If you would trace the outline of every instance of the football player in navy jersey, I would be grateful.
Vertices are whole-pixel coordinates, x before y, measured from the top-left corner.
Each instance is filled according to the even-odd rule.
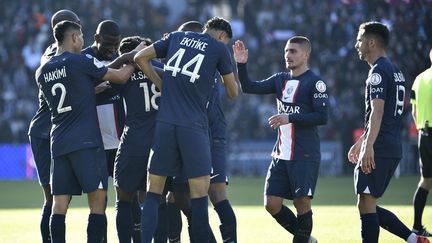
[[[116,207],[117,213],[116,220],[119,242],[130,242],[132,230],[132,201],[138,190],[145,191],[147,163],[154,135],[155,121],[159,104],[160,92],[155,85],[145,76],[141,70],[136,69],[123,89],[122,94],[125,101],[126,114],[125,124],[115,162],[114,169],[114,183],[117,197],[116,202]],[[152,44],[151,40],[136,36],[123,38],[118,49],[120,54],[131,51],[143,41],[148,46]]]
[[[44,201],[40,225],[40,229],[43,243],[51,242],[51,239],[49,229],[49,219],[51,214],[52,200],[51,188],[49,183],[51,158],[50,147],[50,136],[51,124],[49,108],[43,97],[40,90],[38,95],[39,101],[39,107],[36,113],[30,123],[28,134],[38,174],[39,182],[43,189],[44,195]],[[53,28],[58,23],[64,20],[68,20],[80,24],[80,20],[76,14],[72,11],[63,9],[56,12],[51,19],[51,27]],[[56,52],[57,48],[57,44],[53,42],[46,50],[44,54],[41,58],[41,64],[46,63]]]
[[[404,100],[406,89],[406,82],[401,70],[386,57],[386,49],[389,43],[390,33],[388,29],[384,24],[377,22],[367,22],[360,25],[355,47],[361,60],[367,61],[371,68],[366,81],[365,96],[365,131],[359,139],[349,150],[348,157],[350,162],[356,164],[354,172],[355,188],[358,198],[357,205],[360,213],[362,242],[373,243],[378,242],[380,226],[410,243],[417,242],[429,242],[426,238],[416,235],[407,227],[391,212],[377,205],[377,199],[381,197],[385,191],[402,156],[402,145],[400,135],[402,116],[404,108]]]
[[[105,86],[108,83],[101,83],[103,92],[102,92],[96,94],[97,114],[107,159],[107,163],[109,176],[113,176],[113,170],[115,157],[119,143],[124,124],[124,117],[125,115],[121,94],[122,85],[112,84]],[[111,20],[105,20],[99,23],[94,36],[94,43],[90,46],[81,51],[84,54],[89,54],[105,65],[108,65],[118,57],[117,51],[121,38],[120,29],[117,23]]]
[[[236,231],[236,219],[235,214],[226,196],[226,188],[228,181],[226,170],[226,141],[227,125],[223,112],[219,90],[221,82],[220,77],[217,73],[207,108],[207,112],[209,124],[209,132],[211,148],[212,167],[212,171],[209,190],[209,197],[218,215],[221,222],[220,229],[222,236],[223,242],[237,242]],[[180,185],[173,185],[175,201],[187,216],[190,209],[190,196],[187,190],[187,180],[186,186]],[[184,31],[201,32],[204,26],[198,21],[189,21],[182,24],[177,31]],[[177,236],[173,237],[177,239],[180,235],[179,231]],[[175,184],[179,182],[174,179]],[[213,238],[211,232],[210,237]]]
[[[162,97],[157,118],[154,143],[148,168],[149,172],[148,177],[147,195],[143,205],[142,236],[143,242],[151,242],[157,222],[157,210],[167,176],[176,176],[182,172],[188,179],[191,196],[191,228],[193,237],[196,242],[208,242],[209,238],[208,229],[208,192],[210,180],[211,164],[210,142],[208,132],[208,123],[206,107],[214,81],[214,76],[217,70],[222,76],[228,97],[233,98],[237,96],[238,88],[233,72],[229,53],[226,45],[232,37],[232,32],[230,24],[222,18],[214,17],[207,22],[202,33],[186,32],[173,32],[138,53],[134,59],[146,75],[157,85],[162,85]],[[149,61],[155,57],[168,59],[164,69],[163,83]]]
[[[50,133],[52,161],[51,179],[51,189],[53,196],[53,203],[50,227],[52,242],[65,242],[65,217],[72,195],[79,195],[83,192],[87,194],[90,211],[87,230],[88,242],[101,242],[104,238],[103,234],[106,227],[105,202],[108,175],[105,160],[105,154],[102,149],[102,140],[97,121],[93,82],[94,78],[109,80],[113,82],[123,83],[128,80],[134,69],[132,65],[127,65],[120,69],[111,69],[106,67],[92,56],[80,54],[83,44],[83,38],[80,25],[70,21],[63,21],[54,26],[54,35],[58,48],[55,55],[51,59],[36,70],[36,80],[51,113],[52,128]]]
[[[319,76],[309,69],[308,65],[311,49],[311,44],[308,38],[301,36],[295,36],[288,40],[284,49],[286,67],[291,72],[280,72],[262,81],[251,81],[247,72],[248,51],[242,41],[236,41],[233,47],[234,58],[237,63],[239,78],[243,92],[257,94],[276,94],[278,114],[269,118],[269,125],[273,128],[278,130],[278,137],[272,153],[273,158],[268,170],[265,186],[265,208],[281,226],[294,235],[293,242],[316,242],[314,238],[310,236],[312,229],[312,218],[311,201],[314,194],[320,163],[320,142],[316,126],[326,124],[328,113],[328,96],[326,85]],[[283,203],[284,199],[292,200],[297,212],[297,216],[287,207]]]

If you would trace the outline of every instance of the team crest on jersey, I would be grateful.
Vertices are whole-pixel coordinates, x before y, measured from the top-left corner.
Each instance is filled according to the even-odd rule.
[[[377,73],[373,73],[369,78],[369,83],[372,85],[377,85],[381,83],[382,79],[381,75]]]
[[[290,80],[288,81],[287,81],[282,91],[282,96],[281,98],[282,102],[293,103],[294,101],[295,94],[297,90],[300,83],[300,81],[298,80]]]
[[[316,89],[321,93],[322,93],[326,91],[326,84],[321,80],[319,80],[316,84]]]

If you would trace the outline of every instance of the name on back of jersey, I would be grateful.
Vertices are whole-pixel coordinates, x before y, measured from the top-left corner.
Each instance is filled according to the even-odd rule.
[[[206,46],[207,48],[208,43],[200,41],[200,40],[192,38],[185,37],[181,40],[180,45],[181,45],[193,48],[201,51],[205,51]]]
[[[130,76],[131,81],[134,81],[146,79],[148,77],[141,71],[136,72],[132,73],[131,78]]]
[[[45,83],[46,83],[63,78],[67,77],[66,70],[65,66],[63,66],[63,67],[59,69],[57,68],[54,70],[43,74],[44,79]]]

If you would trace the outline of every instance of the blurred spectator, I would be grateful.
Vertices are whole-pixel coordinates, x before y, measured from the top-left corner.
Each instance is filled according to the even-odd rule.
[[[428,66],[427,52],[432,46],[432,0],[388,0],[384,1],[364,0],[313,0],[295,1],[273,0],[180,0],[174,1],[139,0],[79,0],[75,1],[57,0],[31,1],[27,0],[0,1],[0,142],[27,143],[26,135],[28,124],[37,107],[37,88],[34,82],[34,72],[44,48],[54,41],[49,34],[49,23],[52,13],[63,8],[71,9],[80,16],[86,45],[93,43],[93,34],[98,23],[104,19],[112,19],[120,23],[123,36],[132,35],[145,35],[157,41],[165,32],[170,32],[187,20],[206,20],[214,15],[220,15],[232,21],[235,39],[242,38],[249,46],[249,71],[252,78],[263,79],[276,72],[285,70],[283,51],[286,40],[293,35],[305,35],[311,39],[314,50],[310,65],[312,69],[321,71],[320,75],[327,81],[330,93],[331,115],[327,126],[321,128],[321,135],[326,139],[336,139],[345,143],[352,143],[352,132],[364,125],[357,122],[362,119],[365,75],[369,67],[358,59],[354,46],[359,23],[369,20],[383,21],[392,29],[389,55],[401,69],[411,86],[414,77]],[[230,140],[274,139],[274,131],[267,126],[267,118],[276,111],[273,96],[256,96],[240,95],[237,101],[226,101],[225,109],[230,131]],[[407,130],[412,121],[407,120]]]

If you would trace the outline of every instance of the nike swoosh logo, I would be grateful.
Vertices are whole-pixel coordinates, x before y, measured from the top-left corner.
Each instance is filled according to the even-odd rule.
[[[212,179],[220,175],[218,174],[216,174],[210,177],[210,179]]]
[[[295,191],[296,194],[300,189],[301,188],[297,188]]]

